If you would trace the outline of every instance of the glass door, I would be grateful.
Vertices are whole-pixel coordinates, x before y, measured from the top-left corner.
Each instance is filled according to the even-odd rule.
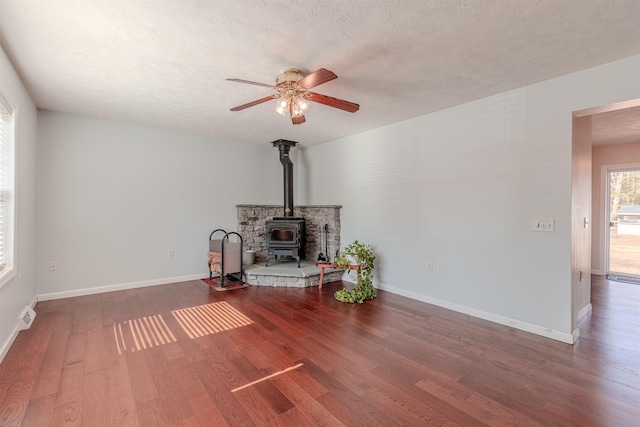
[[[607,275],[614,280],[626,280],[640,283],[640,167],[624,169],[612,169],[607,172],[608,208],[607,217],[608,221],[607,234]]]

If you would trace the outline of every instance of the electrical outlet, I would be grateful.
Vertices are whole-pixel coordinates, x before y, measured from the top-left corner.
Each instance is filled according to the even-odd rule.
[[[167,257],[172,258],[174,257],[174,251],[173,249],[169,249],[167,255]]]
[[[426,267],[428,272],[433,272],[433,262],[428,262]]]
[[[443,265],[442,263],[438,263],[437,266],[437,272],[439,273],[443,273]]]
[[[49,264],[49,271],[52,272],[58,271],[58,266],[57,261],[51,261]]]

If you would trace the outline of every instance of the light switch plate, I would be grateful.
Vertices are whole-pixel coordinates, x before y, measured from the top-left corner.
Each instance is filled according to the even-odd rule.
[[[535,219],[534,221],[533,219],[532,229],[533,231],[542,232],[554,232],[555,230],[555,220],[553,219]]]

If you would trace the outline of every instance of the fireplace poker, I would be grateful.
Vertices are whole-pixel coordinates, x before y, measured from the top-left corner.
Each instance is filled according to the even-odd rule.
[[[327,262],[328,260],[328,253],[326,249],[327,245],[326,242],[327,238],[326,231],[328,226],[329,225],[325,224],[324,232],[325,244],[325,253],[324,253],[321,251],[318,255],[318,262]],[[320,245],[322,242],[322,237],[321,240]],[[321,235],[323,234],[321,230]],[[326,256],[325,254],[326,252]]]
[[[329,261],[328,242],[328,224],[325,224],[324,227],[325,245],[326,261]]]

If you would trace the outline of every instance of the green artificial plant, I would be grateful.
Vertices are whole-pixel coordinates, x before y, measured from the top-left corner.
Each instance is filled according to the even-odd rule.
[[[354,302],[362,303],[367,300],[377,297],[373,285],[373,273],[375,256],[370,245],[360,243],[357,239],[354,242],[345,247],[336,261],[339,268],[346,268],[353,265],[357,265],[357,285],[351,290],[345,288],[337,291],[334,295],[337,300],[343,302],[356,303]]]

